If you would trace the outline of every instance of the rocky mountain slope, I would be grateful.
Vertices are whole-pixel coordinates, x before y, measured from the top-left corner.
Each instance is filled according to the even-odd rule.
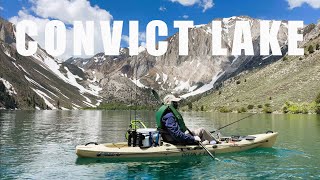
[[[269,79],[270,85],[265,80],[269,75],[259,76],[258,72],[262,72],[266,68],[270,68],[282,63],[283,56],[262,56],[258,55],[250,56],[211,56],[212,45],[211,24],[199,25],[195,26],[189,30],[189,56],[178,56],[179,33],[167,38],[168,44],[168,51],[162,56],[158,57],[150,56],[144,48],[140,46],[140,53],[136,56],[129,56],[127,48],[120,48],[120,56],[106,56],[102,53],[97,54],[93,57],[85,59],[79,58],[71,58],[63,62],[48,55],[41,47],[36,54],[30,57],[23,57],[16,52],[15,45],[14,26],[1,18],[0,29],[0,94],[0,98],[0,107],[10,108],[17,107],[23,109],[27,108],[54,109],[59,107],[68,109],[95,106],[101,102],[108,103],[119,102],[129,104],[134,101],[141,105],[152,104],[156,103],[150,92],[151,88],[157,90],[162,95],[169,93],[173,93],[193,101],[205,96],[203,100],[196,103],[199,107],[204,106],[209,110],[218,108],[222,106],[236,107],[238,103],[234,103],[234,98],[243,91],[243,97],[255,97],[246,93],[254,86],[241,90],[239,86],[231,86],[241,77],[252,74],[253,79],[259,77],[259,81],[249,81],[249,77],[242,81],[251,82],[264,90],[264,94],[275,101],[276,90],[273,95],[266,86],[271,87],[274,79]],[[255,55],[260,53],[259,20],[244,16],[227,18],[217,19],[222,21],[222,46],[228,49],[228,55],[231,51],[233,35],[236,20],[250,20]],[[303,29],[305,40],[299,45],[304,46],[316,39],[319,33],[319,25],[309,25]],[[287,22],[283,20],[278,36],[280,46],[284,55],[287,51]],[[227,91],[227,87],[231,88],[226,97],[220,99],[215,96],[217,93],[221,95],[224,89]],[[282,77],[288,72],[284,70],[282,74],[270,71],[272,77],[276,74]],[[263,103],[265,99],[253,98],[258,101],[249,101],[245,104],[257,102]],[[236,102],[244,102],[239,98],[235,98]],[[311,55],[304,58],[307,62]],[[288,73],[292,73],[293,69],[290,69]],[[289,82],[283,80],[284,84]],[[281,103],[279,99],[279,107]]]
[[[26,57],[19,55],[17,52],[15,44],[15,29],[14,25],[0,18],[0,108],[13,109],[17,108],[20,109],[78,109],[82,107],[93,106],[100,102],[102,98],[98,94],[100,87],[92,82],[88,78],[87,74],[80,69],[75,65],[63,63],[57,59],[50,56],[39,46],[37,53],[32,56]],[[33,40],[28,35],[27,37],[27,41]]]
[[[212,44],[211,23],[204,25],[199,25],[189,30],[189,56],[179,56],[178,52],[179,34],[177,33],[167,39],[168,43],[168,50],[163,56],[155,57],[149,55],[146,50],[142,49],[138,56],[128,56],[128,49],[121,49],[121,56],[105,56],[101,53],[89,59],[71,58],[67,62],[78,66],[90,74],[90,77],[96,79],[102,88],[100,95],[110,100],[115,99],[127,102],[133,88],[132,83],[136,84],[140,90],[148,88],[152,88],[158,91],[163,95],[167,93],[172,93],[177,94],[185,98],[206,92],[218,85],[225,80],[247,70],[265,66],[282,58],[282,56],[273,56],[263,57],[258,55],[254,56],[212,56],[211,53]],[[223,28],[223,37],[222,41],[223,47],[227,48],[229,55],[231,51],[233,35],[236,20],[249,20],[252,27],[252,32],[255,54],[260,54],[259,43],[259,24],[260,20],[242,16],[221,19]],[[286,53],[287,33],[287,22],[283,21],[278,35],[280,44],[284,54]],[[146,95],[144,99],[149,95]]]
[[[320,24],[312,24],[304,28],[304,40],[300,45],[305,48],[305,56],[284,56],[281,60],[264,67],[258,68],[251,71],[245,71],[223,82],[220,87],[215,90],[209,95],[203,97],[199,100],[193,103],[193,108],[196,109],[203,107],[204,110],[236,111],[249,108],[256,112],[265,110],[266,106],[269,112],[282,112],[285,104],[291,101],[292,102],[300,104],[303,106],[311,106],[320,91]],[[307,107],[305,107],[305,113],[314,111],[314,109]],[[308,50],[313,48],[314,52]]]

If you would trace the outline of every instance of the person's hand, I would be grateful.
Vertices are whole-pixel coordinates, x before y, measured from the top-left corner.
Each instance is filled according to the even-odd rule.
[[[197,142],[201,142],[201,140],[199,136],[194,136],[195,141]]]

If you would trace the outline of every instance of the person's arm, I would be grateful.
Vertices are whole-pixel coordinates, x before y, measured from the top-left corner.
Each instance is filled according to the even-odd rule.
[[[170,135],[176,140],[180,142],[194,143],[195,141],[194,137],[193,136],[189,134],[184,134],[186,133],[182,132],[178,124],[173,116],[168,116],[170,117],[165,118],[165,125]]]

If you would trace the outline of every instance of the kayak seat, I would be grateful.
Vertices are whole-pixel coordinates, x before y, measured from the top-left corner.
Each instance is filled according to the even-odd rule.
[[[199,145],[196,143],[190,143],[188,144],[175,141],[168,132],[162,129],[158,128],[156,129],[160,132],[163,142],[169,143],[175,145],[181,146],[192,145]]]

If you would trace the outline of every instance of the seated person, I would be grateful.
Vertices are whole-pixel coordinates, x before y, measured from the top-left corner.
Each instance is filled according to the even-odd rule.
[[[192,144],[196,144],[200,142],[204,144],[214,144],[217,142],[210,132],[206,131],[203,127],[195,130],[188,133],[184,133],[189,129],[185,125],[184,121],[181,115],[178,111],[178,103],[181,99],[176,97],[173,95],[167,95],[164,99],[164,105],[160,107],[156,114],[156,117],[158,128],[161,132],[162,137],[164,141],[169,143],[176,144],[186,144],[184,145]]]

